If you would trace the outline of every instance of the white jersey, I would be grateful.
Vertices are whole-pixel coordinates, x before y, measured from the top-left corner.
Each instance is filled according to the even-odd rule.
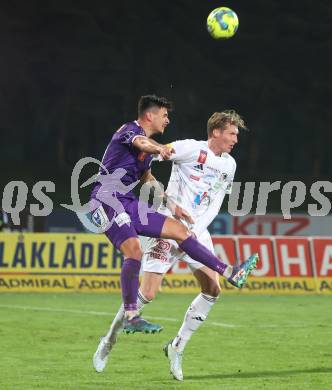
[[[209,149],[207,141],[189,140],[174,141],[171,145],[175,151],[171,158],[173,165],[170,180],[166,192],[177,204],[189,212],[195,223],[188,228],[194,232],[199,241],[212,252],[214,251],[212,240],[207,228],[218,213],[225,195],[230,193],[236,168],[235,160],[227,153],[217,156]],[[178,244],[173,240],[149,238],[144,237],[141,242],[144,249],[143,268],[145,272],[165,273],[180,259],[186,262],[193,271],[202,267],[202,264],[190,258],[187,254],[178,251]],[[164,207],[160,207],[159,212],[170,216],[171,212]]]
[[[168,196],[189,213],[196,222],[193,230],[197,236],[203,232],[216,216],[219,211],[225,195],[231,193],[231,190],[236,168],[236,163],[233,157],[226,153],[217,156],[209,149],[207,141],[188,140],[174,141],[171,145],[175,151],[171,158],[173,165],[170,179],[166,192]]]

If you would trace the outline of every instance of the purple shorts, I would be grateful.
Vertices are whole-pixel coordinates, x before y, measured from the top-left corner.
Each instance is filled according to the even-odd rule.
[[[117,249],[120,249],[121,244],[127,239],[133,237],[138,237],[138,235],[146,236],[155,238],[159,238],[166,218],[166,216],[161,214],[156,211],[152,212],[144,212],[147,208],[146,204],[141,203],[135,198],[118,197],[117,200],[123,205],[123,212],[117,212],[110,206],[95,199],[91,199],[93,205],[97,205],[100,207],[92,207],[92,220],[96,226],[101,227],[107,226],[105,233],[108,238]]]

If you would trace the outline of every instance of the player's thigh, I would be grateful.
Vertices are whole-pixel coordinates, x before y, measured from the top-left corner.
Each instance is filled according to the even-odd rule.
[[[106,229],[105,234],[107,237],[117,249],[121,250],[125,257],[129,257],[137,259],[141,259],[142,253],[134,223],[130,214],[125,212],[117,214],[113,208],[103,203],[99,202],[99,205],[92,213],[91,219],[96,227]],[[124,205],[128,210],[130,207],[130,203]]]
[[[140,290],[144,297],[149,301],[154,299],[161,285],[163,277],[163,273],[159,273],[144,271],[140,287]]]
[[[130,209],[130,215],[138,235],[146,236],[156,238],[174,239],[178,242],[181,242],[190,236],[191,234],[186,226],[173,218],[169,217],[158,212],[146,212],[149,208],[147,205],[139,201],[131,202]]]
[[[131,203],[129,211],[133,224],[138,235],[149,237],[159,238],[166,218],[166,216],[156,211],[152,211],[146,203],[136,200]]]
[[[201,267],[201,268],[197,269],[193,272],[201,287],[201,291],[206,294],[216,297],[220,294],[221,289],[219,281],[219,274],[216,272],[205,266]]]

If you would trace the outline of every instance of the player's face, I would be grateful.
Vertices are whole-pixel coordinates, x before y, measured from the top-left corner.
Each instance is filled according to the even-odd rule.
[[[164,131],[166,127],[170,122],[167,109],[163,107],[159,108],[157,108],[151,111],[150,114],[150,118],[152,127],[155,133],[159,133],[163,134]]]
[[[216,137],[216,142],[221,153],[225,152],[230,153],[235,145],[238,141],[238,128],[234,125],[228,123],[222,132],[219,128],[215,133]]]

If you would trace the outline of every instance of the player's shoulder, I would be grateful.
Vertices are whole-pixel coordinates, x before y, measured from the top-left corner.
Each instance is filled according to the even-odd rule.
[[[194,139],[185,139],[181,140],[177,140],[171,143],[173,144],[180,145],[184,147],[190,148],[193,150],[199,149],[202,148],[207,147],[207,145],[206,141],[201,141]]]
[[[144,131],[139,125],[137,121],[130,121],[132,122],[127,122],[120,126],[120,128],[115,132],[124,132],[131,131],[140,132],[144,133]]]
[[[125,143],[130,144],[135,137],[140,136],[146,136],[146,135],[143,129],[139,125],[136,121],[132,121],[134,122],[128,122],[124,124],[115,132],[113,136],[113,140],[115,140],[121,143]]]
[[[233,165],[235,168],[237,164],[236,161],[233,156],[232,156],[228,153],[225,152],[221,154],[221,158],[225,159],[228,163]]]

